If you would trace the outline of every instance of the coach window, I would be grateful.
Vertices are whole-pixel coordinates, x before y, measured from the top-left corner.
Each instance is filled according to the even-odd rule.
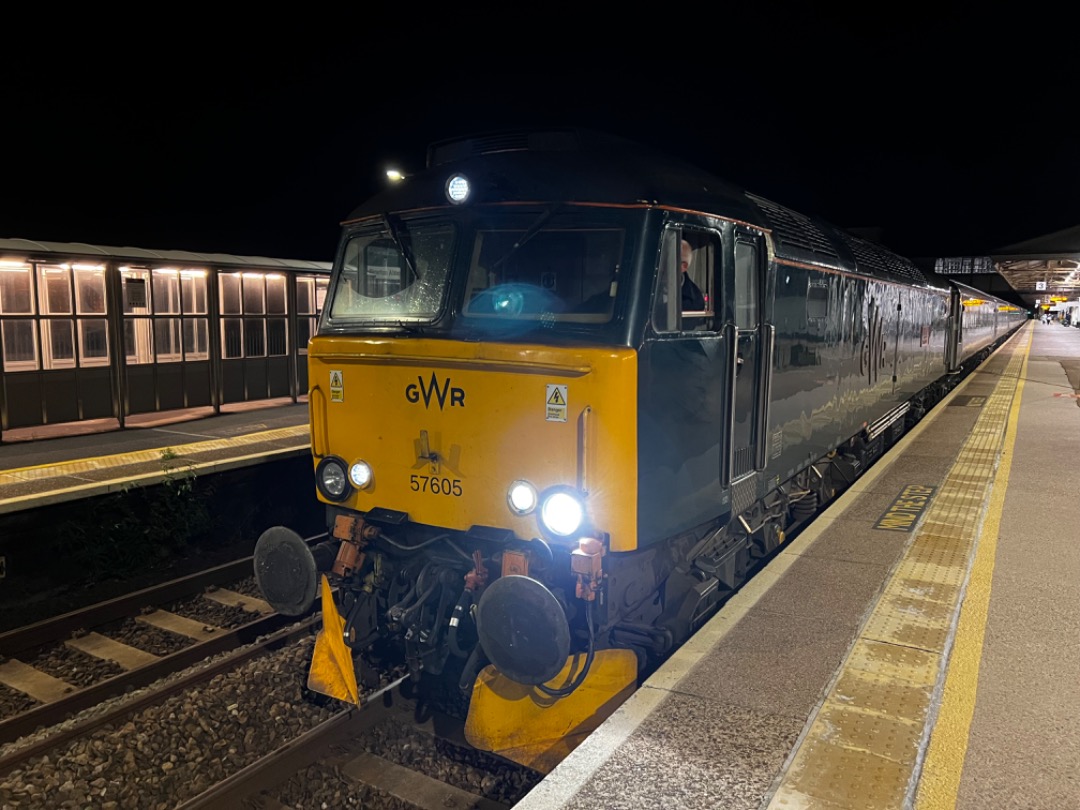
[[[33,317],[17,317],[34,315],[31,269],[30,263],[14,260],[0,260],[0,331],[2,335],[4,371],[32,371],[37,369],[38,360],[35,324]]]
[[[661,249],[661,261],[658,277],[658,286],[654,297],[653,318],[654,328],[659,332],[714,330],[718,303],[716,271],[722,264],[721,241],[715,232],[673,228],[665,232]]]
[[[79,363],[83,366],[98,366],[109,365],[108,323],[106,317],[86,317],[89,316],[106,315],[105,293],[105,265],[81,264],[73,265],[76,299],[79,346]]]
[[[67,265],[37,265],[38,291],[41,316],[42,369],[74,368],[76,364],[73,296],[71,267]]]

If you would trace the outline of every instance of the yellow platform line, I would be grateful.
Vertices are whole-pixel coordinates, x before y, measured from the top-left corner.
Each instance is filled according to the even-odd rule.
[[[75,476],[81,473],[118,468],[143,463],[164,463],[172,459],[187,459],[200,454],[261,443],[287,440],[299,437],[309,438],[309,430],[307,424],[224,438],[151,449],[20,468],[0,472],[0,486],[59,477]]]
[[[1030,330],[1017,346],[930,507],[859,633],[783,773],[768,806],[769,810],[838,810],[903,808],[909,806],[944,680],[947,663],[983,517],[1010,413],[1016,413],[1015,394],[1030,345]]]

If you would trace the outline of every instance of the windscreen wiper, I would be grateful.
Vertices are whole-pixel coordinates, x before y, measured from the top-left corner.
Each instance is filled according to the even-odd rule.
[[[411,253],[401,236],[397,226],[389,214],[383,214],[382,219],[383,223],[389,233],[400,253],[404,261],[409,272],[410,282],[419,278]]]
[[[540,214],[534,222],[525,230],[521,236],[504,255],[493,264],[491,270],[496,271],[521,247],[533,238],[542,228],[551,217],[562,205],[557,203],[551,206]]]

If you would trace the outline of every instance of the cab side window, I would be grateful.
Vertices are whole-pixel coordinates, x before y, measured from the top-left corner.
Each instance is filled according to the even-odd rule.
[[[718,234],[709,231],[677,228],[669,228],[663,236],[657,289],[654,297],[653,324],[658,332],[709,331],[719,328],[717,314],[719,310],[719,271],[722,263],[721,242]]]

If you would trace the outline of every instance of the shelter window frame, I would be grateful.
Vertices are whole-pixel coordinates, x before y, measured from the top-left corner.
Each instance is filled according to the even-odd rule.
[[[42,263],[36,265],[39,310],[41,314],[41,368],[45,370],[76,368],[76,350],[72,279],[71,265]]]
[[[105,366],[109,364],[109,349],[108,320],[104,318],[82,318],[78,320],[79,348],[79,362],[81,366]]]
[[[108,307],[106,297],[106,268],[104,264],[72,264],[75,295],[78,345],[78,364],[82,367],[100,367],[110,365],[110,343],[108,325]]]
[[[123,318],[124,358],[126,365],[145,365],[154,363],[154,328],[152,318],[151,295],[152,291],[151,271],[147,268],[122,267],[121,272]]]
[[[329,282],[328,278],[312,276],[298,276],[296,280],[297,312],[297,343],[298,355],[308,355],[308,342],[317,333],[318,321],[326,296]]]
[[[223,360],[288,356],[289,346],[287,279],[284,274],[264,270],[218,274],[222,314],[221,325],[221,356]]]
[[[45,370],[76,368],[75,335],[74,320],[70,318],[43,318],[41,322],[41,367]]]
[[[3,346],[3,367],[5,372],[37,371],[39,366],[38,335],[34,321],[35,309],[32,268],[30,262],[8,261],[0,262],[0,342]]]
[[[209,330],[208,271],[202,268],[182,268],[179,272],[179,284],[182,319],[181,326],[181,349],[185,361],[209,361]]]
[[[105,270],[104,265],[92,265],[82,266],[77,264],[73,265],[77,312],[81,315],[107,315],[105,292]]]

